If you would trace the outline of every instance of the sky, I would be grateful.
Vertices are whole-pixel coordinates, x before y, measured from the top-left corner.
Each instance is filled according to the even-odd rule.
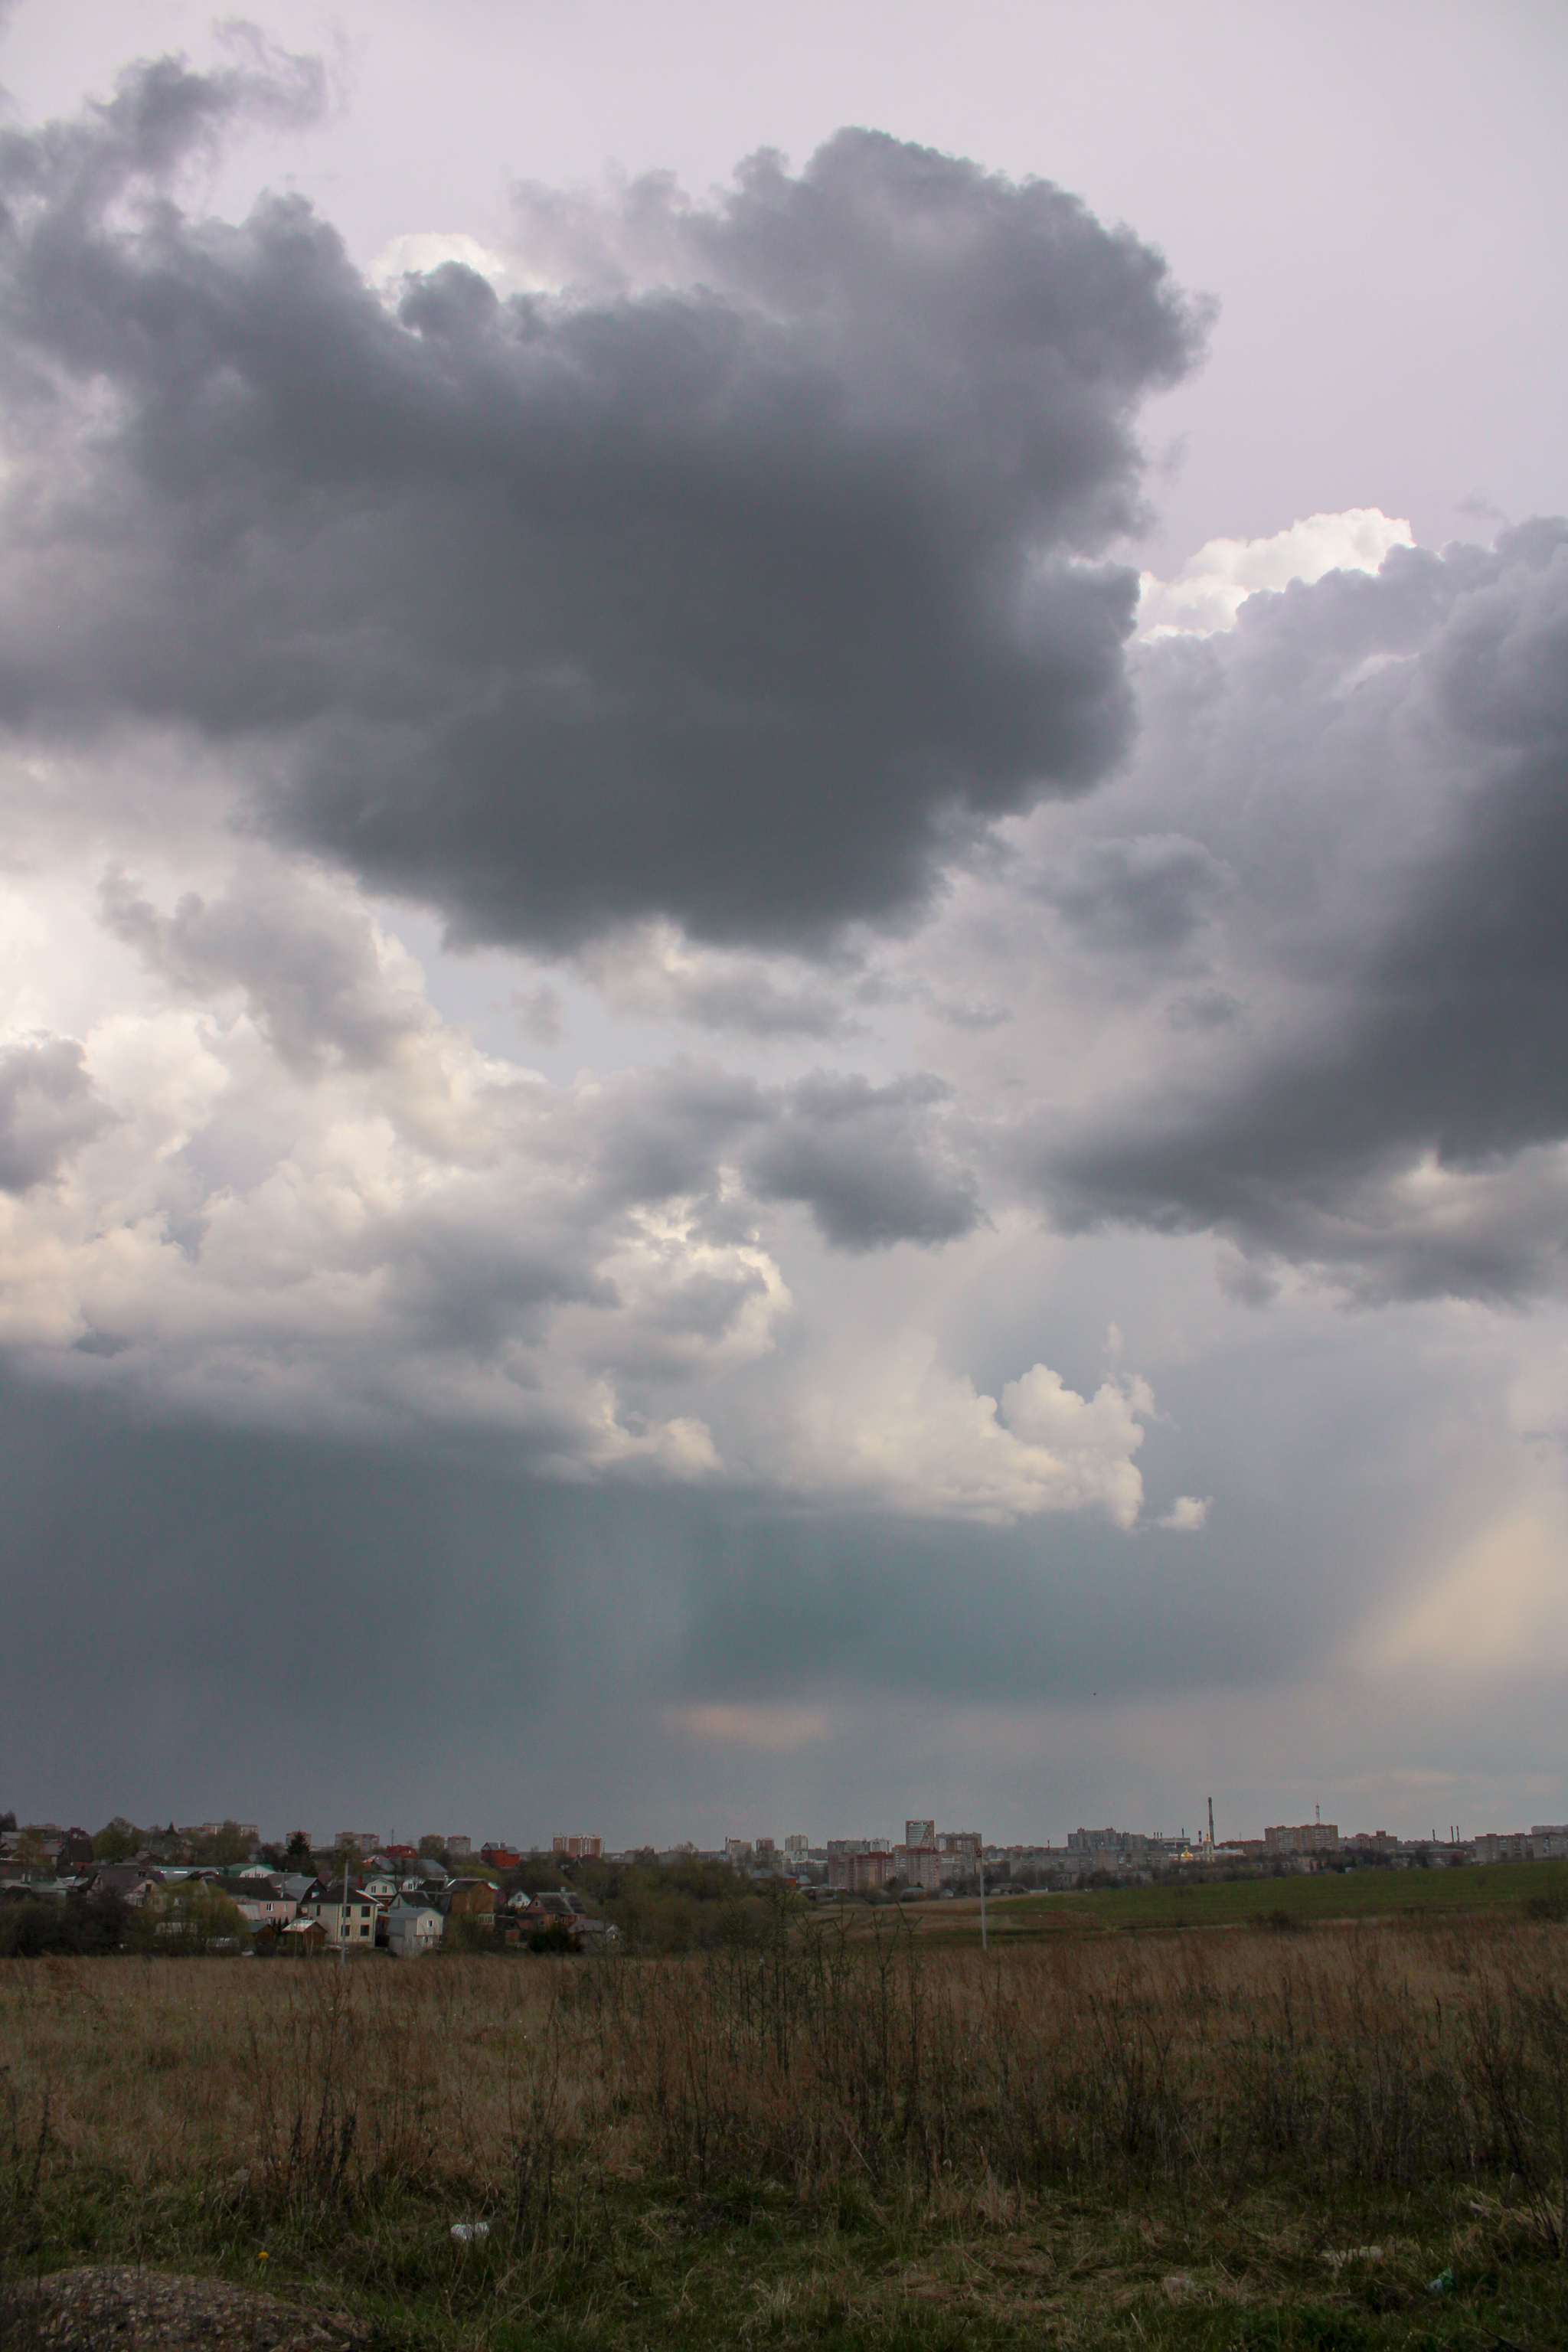
[[[607,1843],[897,1833],[907,1816],[1032,1843],[1087,1823],[1254,1834],[1274,1821],[1468,1833],[1568,1817],[1568,502],[1563,17],[1554,7],[765,7],[279,3],[227,25],[181,0],[17,0],[0,18],[0,1577],[7,1645],[0,1805],[94,1827],[110,1814]]]

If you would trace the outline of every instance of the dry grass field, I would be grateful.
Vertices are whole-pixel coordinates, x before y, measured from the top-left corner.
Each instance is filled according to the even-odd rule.
[[[1568,1927],[1511,1916],[1053,1939],[993,1953],[925,1947],[897,1917],[848,1937],[780,1914],[773,1931],[679,1960],[436,1958],[416,1964],[134,1959],[8,1961],[0,1967],[0,2233],[13,2335],[28,2332],[27,2281],[75,2263],[137,2264],[256,2284],[310,2311],[351,2315],[375,2343],[498,2347],[1112,2345],[1195,2347],[1558,2346],[1568,2341]]]

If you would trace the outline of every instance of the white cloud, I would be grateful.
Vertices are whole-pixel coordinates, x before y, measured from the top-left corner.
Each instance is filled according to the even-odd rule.
[[[1206,1525],[1212,1505],[1212,1498],[1181,1496],[1176,1498],[1169,1510],[1159,1517],[1155,1524],[1160,1528],[1176,1531],[1197,1532]]]
[[[395,289],[405,276],[428,272],[447,262],[456,262],[500,285],[508,282],[512,268],[508,258],[465,232],[417,231],[395,236],[379,250],[365,273],[372,283],[381,289]]]
[[[98,1007],[79,1030],[81,1083],[96,1108],[47,1185],[0,1198],[0,1343],[37,1370],[231,1421],[348,1431],[440,1424],[510,1432],[537,1466],[569,1478],[619,1474],[685,1481],[723,1478],[926,1515],[1000,1524],[1044,1513],[1088,1512],[1131,1528],[1142,1504],[1135,1456],[1152,1400],[1141,1381],[1117,1376],[1086,1397],[1039,1361],[993,1398],[898,1316],[858,1318],[841,1259],[802,1313],[779,1262],[784,1247],[820,1266],[823,1243],[797,1209],[756,1199],[725,1155],[781,1110],[745,1079],[688,1065],[579,1075],[558,1085],[479,1047],[429,1003],[422,969],[351,885],[251,845],[218,867],[210,842],[197,873],[143,883],[110,859],[107,885],[56,861],[39,879],[26,971],[0,964],[0,1047],[22,1013],[58,1028],[67,1003],[48,992],[58,965],[56,938],[86,947]]]
[[[1040,1362],[1002,1390],[1000,1400],[977,1391],[969,1377],[940,1364],[935,1342],[927,1335],[911,1333],[830,1370],[822,1367],[798,1410],[795,1436],[795,1480],[814,1492],[837,1489],[909,1512],[1005,1524],[1045,1512],[1100,1511],[1124,1529],[1135,1523],[1143,1498],[1141,1476],[1133,1462],[1154,1400],[1138,1378],[1107,1380],[1089,1399],[1067,1387],[1060,1375]]]
[[[1310,516],[1268,538],[1250,540],[1217,538],[1205,542],[1170,582],[1145,572],[1141,577],[1139,633],[1152,638],[1184,634],[1208,635],[1231,628],[1245,598],[1260,590],[1282,590],[1293,581],[1315,582],[1335,569],[1376,572],[1392,548],[1415,544],[1410,523],[1373,507]]]

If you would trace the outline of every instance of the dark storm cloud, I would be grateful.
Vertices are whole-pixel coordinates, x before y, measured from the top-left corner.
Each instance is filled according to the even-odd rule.
[[[862,1511],[763,1512],[744,1494],[566,1486],[536,1478],[510,1438],[433,1432],[395,1445],[214,1426],[201,1434],[107,1399],[29,1384],[0,1368],[0,1576],[12,1648],[29,1662],[0,1711],[0,1803],[164,1817],[202,1798],[281,1828],[332,1789],[374,1789],[424,1826],[549,1832],[548,1804],[599,1801],[606,1834],[631,1836],[647,1802],[668,1807],[664,1835],[690,1834],[732,1756],[703,1755],[698,1785],[675,1796],[648,1713],[673,1701],[845,1696],[845,1723],[818,1835],[863,1831],[853,1791],[889,1738],[866,1708],[872,1696],[904,1702],[926,1728],[944,1704],[1006,1705],[1242,1685],[1321,1658],[1386,1579],[1408,1517],[1410,1478],[1429,1474],[1434,1381],[1456,1383],[1455,1411],[1473,1404],[1458,1367],[1425,1364],[1412,1393],[1390,1376],[1401,1342],[1339,1355],[1332,1383],[1315,1375],[1310,1350],[1289,1351],[1265,1387],[1277,1416],[1256,1455],[1235,1445],[1260,1392],[1256,1359],[1187,1369],[1171,1392],[1188,1440],[1154,1426],[1148,1444],[1186,1462],[1194,1438],[1231,1499],[1201,1549],[1150,1529],[1131,1549],[1113,1528],[1077,1518],[1028,1528],[960,1528]],[[411,1665],[440,1735],[416,1745],[387,1738],[384,1678],[353,1671],[370,1628]],[[451,1821],[429,1818],[445,1784],[462,1791]],[[591,1657],[595,1705],[584,1707],[582,1662]],[[1355,1475],[1321,1475],[1330,1456]],[[1280,1513],[1281,1481],[1300,1507]],[[469,1805],[502,1809],[470,1823]]]
[[[82,1047],[74,1041],[48,1036],[0,1049],[0,1191],[18,1194],[55,1179],[74,1150],[103,1129],[112,1116],[98,1097],[85,1066]]]
[[[981,1215],[974,1175],[949,1160],[932,1114],[952,1091],[938,1080],[916,1076],[877,1087],[861,1078],[816,1076],[794,1088],[783,1115],[752,1146],[744,1162],[752,1185],[763,1197],[806,1202],[825,1239],[840,1247],[862,1252],[903,1240],[938,1245],[973,1229]]]
[[[817,941],[849,919],[890,917],[921,899],[937,851],[997,814],[1089,785],[1125,748],[1131,716],[1122,660],[1136,585],[1127,572],[1084,562],[1137,514],[1136,404],[1191,365],[1203,325],[1152,252],[1064,194],[865,131],[840,132],[795,176],[763,154],[706,210],[654,180],[573,226],[578,247],[656,254],[658,284],[604,266],[567,295],[500,298],[457,264],[408,281],[394,311],[362,281],[334,232],[297,198],[266,200],[241,227],[190,220],[147,184],[238,104],[300,102],[288,77],[205,79],[165,65],[131,74],[112,104],[0,149],[0,299],[14,430],[30,444],[29,485],[12,500],[0,708],[16,727],[78,728],[136,718],[190,724],[241,755],[265,823],[444,911],[460,938],[563,941],[660,912],[712,939]]]
[[[1049,1198],[1068,1225],[1122,1220],[1174,1231],[1217,1227],[1253,1247],[1341,1265],[1368,1292],[1521,1294],[1552,1277],[1568,1235],[1568,1200],[1547,1152],[1568,1134],[1568,523],[1542,522],[1503,535],[1495,552],[1398,553],[1378,579],[1339,575],[1250,605],[1229,643],[1154,649],[1169,677],[1152,695],[1160,772],[1192,778],[1200,745],[1205,768],[1184,814],[1246,869],[1247,907],[1234,939],[1261,987],[1272,977],[1310,992],[1320,1011],[1308,1021],[1270,1018],[1252,1043],[1173,1084],[1144,1089],[1040,1156]],[[1455,1183],[1431,1215],[1409,1186],[1424,1162]]]

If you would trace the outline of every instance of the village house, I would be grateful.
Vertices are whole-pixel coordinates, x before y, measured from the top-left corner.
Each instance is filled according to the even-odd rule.
[[[405,1897],[400,1895],[390,1906],[385,1915],[387,1948],[394,1957],[404,1958],[422,1956],[439,1948],[445,1925],[439,1908],[417,1897]]]
[[[509,1905],[520,1933],[531,1936],[557,1927],[590,1944],[604,1948],[618,1939],[618,1930],[613,1924],[591,1916],[584,1897],[572,1891],[563,1889],[553,1893],[545,1892],[531,1896],[521,1894],[512,1896]]]
[[[442,1892],[443,1907],[448,1916],[493,1916],[500,1889],[489,1881],[477,1878],[466,1878],[454,1881]]]
[[[363,1889],[355,1887],[351,1880],[343,1878],[326,1890],[318,1885],[300,1906],[300,1914],[318,1922],[330,1946],[335,1948],[373,1950],[375,1944],[379,1906]]]
[[[287,1894],[279,1881],[248,1873],[217,1882],[254,1933],[267,1927],[279,1931],[296,1917],[300,1904]]]

